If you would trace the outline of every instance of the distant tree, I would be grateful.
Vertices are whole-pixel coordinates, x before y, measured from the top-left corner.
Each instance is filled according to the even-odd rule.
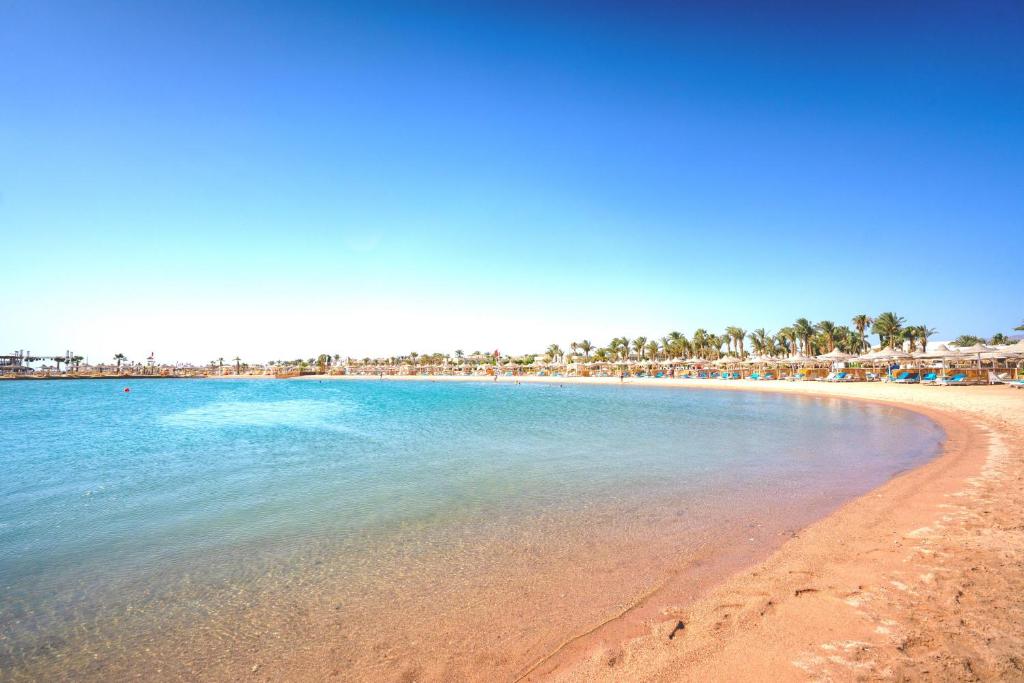
[[[961,335],[955,339],[953,343],[959,347],[968,347],[977,344],[983,344],[985,340],[981,337],[973,335]]]
[[[851,321],[859,336],[861,341],[858,351],[862,352],[866,350],[868,346],[866,339],[866,331],[874,322],[873,318],[866,314],[858,314],[853,317]]]
[[[122,362],[126,361],[127,357],[122,353],[118,353],[114,356],[117,366],[117,373],[120,374],[121,370]]]
[[[835,349],[837,336],[837,327],[833,321],[824,320],[819,322],[816,326],[824,346],[826,347],[824,352],[830,352]]]
[[[1010,343],[1010,339],[1006,335],[1002,333],[997,333],[991,337],[988,343],[992,345],[1002,345]]]
[[[815,333],[815,327],[807,318],[799,318],[793,323],[792,327],[796,335],[797,340],[801,343],[803,352],[810,355],[812,351],[811,346],[811,340]]]
[[[875,319],[872,329],[872,332],[879,335],[881,346],[895,349],[897,344],[901,339],[902,326],[905,319],[891,312],[884,312]]]
[[[580,342],[578,346],[579,350],[583,351],[585,358],[589,360],[590,353],[593,349],[593,346],[590,340],[585,339]]]
[[[640,336],[633,340],[632,345],[638,356],[638,360],[643,360],[646,346],[647,342],[647,337]]]

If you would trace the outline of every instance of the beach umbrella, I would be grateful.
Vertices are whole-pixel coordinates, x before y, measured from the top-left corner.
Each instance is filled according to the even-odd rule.
[[[979,343],[966,347],[959,347],[959,351],[962,353],[968,354],[985,353],[997,350],[992,347]]]
[[[828,361],[844,361],[852,359],[853,355],[843,352],[837,348],[827,353],[817,356],[817,360]]]
[[[1005,345],[1002,350],[1007,353],[1011,355],[1024,355],[1024,339],[1022,339],[1013,344]]]
[[[991,347],[980,343],[975,344],[967,347],[960,347],[959,350],[962,354],[969,355],[976,355],[978,371],[980,375],[982,368],[982,354],[986,354],[996,350]]]
[[[939,343],[931,346],[927,351],[914,352],[913,357],[921,359],[936,359],[941,360],[942,376],[945,379],[946,360],[950,358],[956,358],[963,355],[958,351],[951,349],[944,344]]]

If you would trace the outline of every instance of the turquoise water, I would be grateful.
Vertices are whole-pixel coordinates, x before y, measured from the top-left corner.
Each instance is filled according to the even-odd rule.
[[[404,564],[429,557],[440,566],[475,566],[488,542],[515,528],[515,533],[585,538],[591,525],[622,523],[624,512],[648,505],[689,506],[693,534],[786,500],[785,509],[826,509],[934,456],[943,438],[941,430],[922,416],[877,405],[751,393],[649,388],[475,383],[155,380],[136,381],[127,394],[116,381],[3,381],[0,394],[0,671],[61,671],[64,651],[89,643],[108,643],[100,654],[109,662],[134,656],[133,636],[174,615],[188,625],[243,595],[250,606],[269,594],[268,576],[285,576],[273,586],[274,596],[297,583],[312,591],[338,591],[336,584],[366,587],[388,572],[397,552],[380,550],[383,543],[400,544]]]

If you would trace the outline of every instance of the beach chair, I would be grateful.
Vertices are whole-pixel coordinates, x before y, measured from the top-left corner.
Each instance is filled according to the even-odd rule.
[[[961,385],[967,385],[975,383],[967,378],[966,373],[958,373],[937,383],[944,386]]]
[[[851,379],[846,372],[837,372],[833,378],[832,381],[836,382],[840,382],[851,381]]]
[[[919,379],[919,373],[915,372],[901,372],[897,378],[893,380],[896,383],[918,383]]]
[[[773,380],[774,378],[773,374],[769,372],[767,373],[766,373],[761,377],[758,379],[765,380]]]
[[[935,372],[931,372],[924,375],[921,379],[921,384],[935,384],[938,380],[937,374]]]
[[[1008,374],[1004,373],[997,374],[991,371],[988,371],[989,384],[1002,384],[1015,387],[1016,388],[1021,388],[1024,384],[1024,380],[1016,380],[1009,376]]]
[[[755,380],[759,380],[760,378],[760,374],[756,372],[751,374],[748,378],[748,379]]]

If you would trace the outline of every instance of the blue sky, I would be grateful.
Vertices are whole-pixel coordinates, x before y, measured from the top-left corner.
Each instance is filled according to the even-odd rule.
[[[72,348],[99,360],[116,352],[198,362],[238,353],[254,361],[333,352],[355,355],[483,349],[523,352],[571,341],[739,326],[775,329],[801,316],[845,323],[856,313],[890,310],[939,330],[936,338],[1010,331],[1024,315],[1024,7],[1019,3],[785,3],[773,9],[739,3],[675,6],[652,3],[420,3],[14,2],[0,5],[0,231],[7,247],[0,284],[9,295],[0,324],[2,344],[43,353]]]

